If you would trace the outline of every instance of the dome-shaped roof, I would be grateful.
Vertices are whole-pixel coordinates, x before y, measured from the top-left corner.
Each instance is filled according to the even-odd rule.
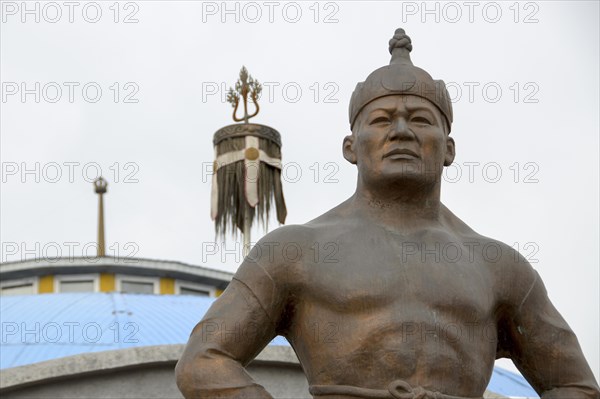
[[[111,293],[77,293],[6,296],[0,298],[0,317],[2,332],[0,370],[78,354],[135,347],[186,343],[193,328],[206,312],[215,299],[206,297],[185,295],[159,295]],[[511,396],[537,397],[536,393],[520,375],[495,367],[488,391]],[[278,336],[269,345],[290,345],[285,338]]]
[[[80,293],[48,294],[21,296],[7,296],[0,299],[0,317],[2,324],[2,355],[0,359],[0,369],[19,366],[76,354],[143,346],[178,344],[186,343],[193,328],[207,311],[215,298],[186,295],[160,295],[124,294],[114,293]],[[270,344],[277,345],[289,345],[283,337],[278,337]]]

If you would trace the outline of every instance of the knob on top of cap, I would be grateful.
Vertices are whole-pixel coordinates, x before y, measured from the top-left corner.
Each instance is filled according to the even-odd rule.
[[[405,33],[404,29],[400,28],[395,31],[394,36],[390,39],[389,44],[389,51],[392,57],[389,64],[396,64],[413,65],[410,57],[410,53],[412,50],[412,43],[410,37]]]

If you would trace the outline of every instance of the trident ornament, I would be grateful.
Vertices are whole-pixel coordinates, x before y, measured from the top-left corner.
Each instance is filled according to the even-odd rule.
[[[257,100],[262,90],[262,87],[258,81],[254,79],[248,73],[247,69],[243,66],[240,72],[239,77],[235,85],[235,91],[232,87],[228,90],[227,101],[234,107],[233,116],[234,121],[248,123],[249,119],[257,115],[260,109]],[[240,95],[243,101],[244,113],[243,118],[238,118],[236,115],[240,100]],[[255,107],[255,112],[251,114],[248,114],[248,96],[249,94]]]

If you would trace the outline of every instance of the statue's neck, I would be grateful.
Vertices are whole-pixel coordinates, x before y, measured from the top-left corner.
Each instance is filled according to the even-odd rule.
[[[372,189],[359,184],[352,200],[363,216],[379,224],[404,229],[418,228],[430,225],[439,225],[441,218],[440,184],[415,186],[395,187],[388,186]]]

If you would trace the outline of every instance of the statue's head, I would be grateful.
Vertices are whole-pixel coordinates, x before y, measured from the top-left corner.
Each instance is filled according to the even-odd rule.
[[[454,140],[449,137],[452,121],[452,105],[443,80],[435,80],[424,70],[414,66],[410,60],[411,40],[402,29],[398,29],[390,42],[390,50],[392,57],[390,64],[372,72],[363,83],[358,83],[350,101],[349,115],[352,134],[344,139],[343,149],[345,159],[358,166],[359,176],[372,180],[377,180],[402,177],[420,181],[435,179],[439,180],[443,167],[451,164],[454,158]]]

